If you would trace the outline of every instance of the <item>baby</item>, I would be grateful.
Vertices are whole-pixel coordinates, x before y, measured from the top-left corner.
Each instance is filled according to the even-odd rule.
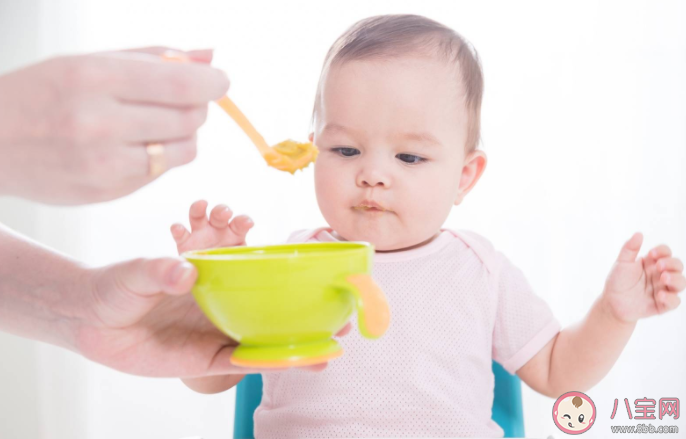
[[[491,418],[494,384],[493,359],[539,393],[555,399],[567,391],[587,391],[606,375],[630,338],[637,320],[674,309],[681,303],[677,293],[686,287],[682,264],[664,244],[638,258],[643,236],[637,233],[623,246],[600,295],[581,324],[562,330],[547,304],[535,295],[521,272],[483,237],[471,232],[441,229],[452,207],[460,204],[480,179],[488,159],[478,148],[483,81],[478,55],[458,33],[436,22],[413,14],[372,17],[356,23],[335,42],[326,56],[315,101],[312,140],[321,150],[315,165],[316,200],[329,227],[293,233],[290,242],[369,241],[376,247],[373,276],[387,296],[392,314],[391,326],[383,338],[370,343],[355,332],[339,341],[346,353],[318,374],[296,369],[264,374],[264,397],[254,416],[256,437],[342,437],[459,436],[502,437],[503,431]],[[191,233],[179,224],[171,227],[179,252],[217,246],[243,245],[252,223],[247,217],[235,217],[226,206],[217,206],[206,218],[207,203],[201,201],[190,206]],[[222,392],[242,378],[231,376],[184,380],[189,387],[204,392]]]

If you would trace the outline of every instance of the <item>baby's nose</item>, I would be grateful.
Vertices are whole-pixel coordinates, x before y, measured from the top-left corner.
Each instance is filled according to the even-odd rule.
[[[363,187],[383,187],[388,188],[390,185],[390,178],[386,174],[376,170],[372,170],[370,171],[362,172],[358,175],[357,182],[358,186]]]
[[[391,186],[391,179],[390,170],[388,167],[382,154],[370,155],[365,160],[360,162],[361,166],[357,175],[357,184],[359,187],[366,188],[380,187],[387,188]]]

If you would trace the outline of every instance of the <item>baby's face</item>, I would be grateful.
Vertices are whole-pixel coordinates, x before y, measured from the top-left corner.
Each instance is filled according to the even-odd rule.
[[[327,222],[343,238],[350,241],[369,241],[380,251],[398,250],[423,243],[435,236],[446,219],[452,206],[459,202],[460,182],[465,155],[464,148],[467,135],[466,115],[459,78],[447,63],[429,58],[404,58],[345,62],[331,69],[323,82],[313,141],[321,151],[315,165],[316,193],[320,209]]]

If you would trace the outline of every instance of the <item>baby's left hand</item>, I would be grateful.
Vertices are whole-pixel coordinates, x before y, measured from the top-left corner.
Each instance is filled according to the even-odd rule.
[[[679,306],[680,300],[677,294],[686,288],[686,279],[683,274],[684,266],[680,260],[671,256],[671,249],[665,245],[661,245],[654,248],[645,256],[637,259],[643,240],[642,233],[636,233],[623,247],[616,262],[607,278],[602,297],[607,307],[618,320],[628,323],[634,323],[639,319],[667,312]]]

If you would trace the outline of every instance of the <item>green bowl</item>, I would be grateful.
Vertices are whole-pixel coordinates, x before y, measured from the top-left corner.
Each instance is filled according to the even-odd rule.
[[[386,330],[391,319],[385,296],[371,278],[374,249],[369,243],[337,242],[333,243],[312,243],[251,247],[235,247],[187,252],[182,255],[198,269],[198,278],[193,290],[194,297],[205,314],[222,332],[240,343],[231,359],[234,364],[249,367],[291,367],[321,363],[342,355],[342,349],[332,337],[345,325],[356,307],[360,333],[369,338],[379,338]]]

